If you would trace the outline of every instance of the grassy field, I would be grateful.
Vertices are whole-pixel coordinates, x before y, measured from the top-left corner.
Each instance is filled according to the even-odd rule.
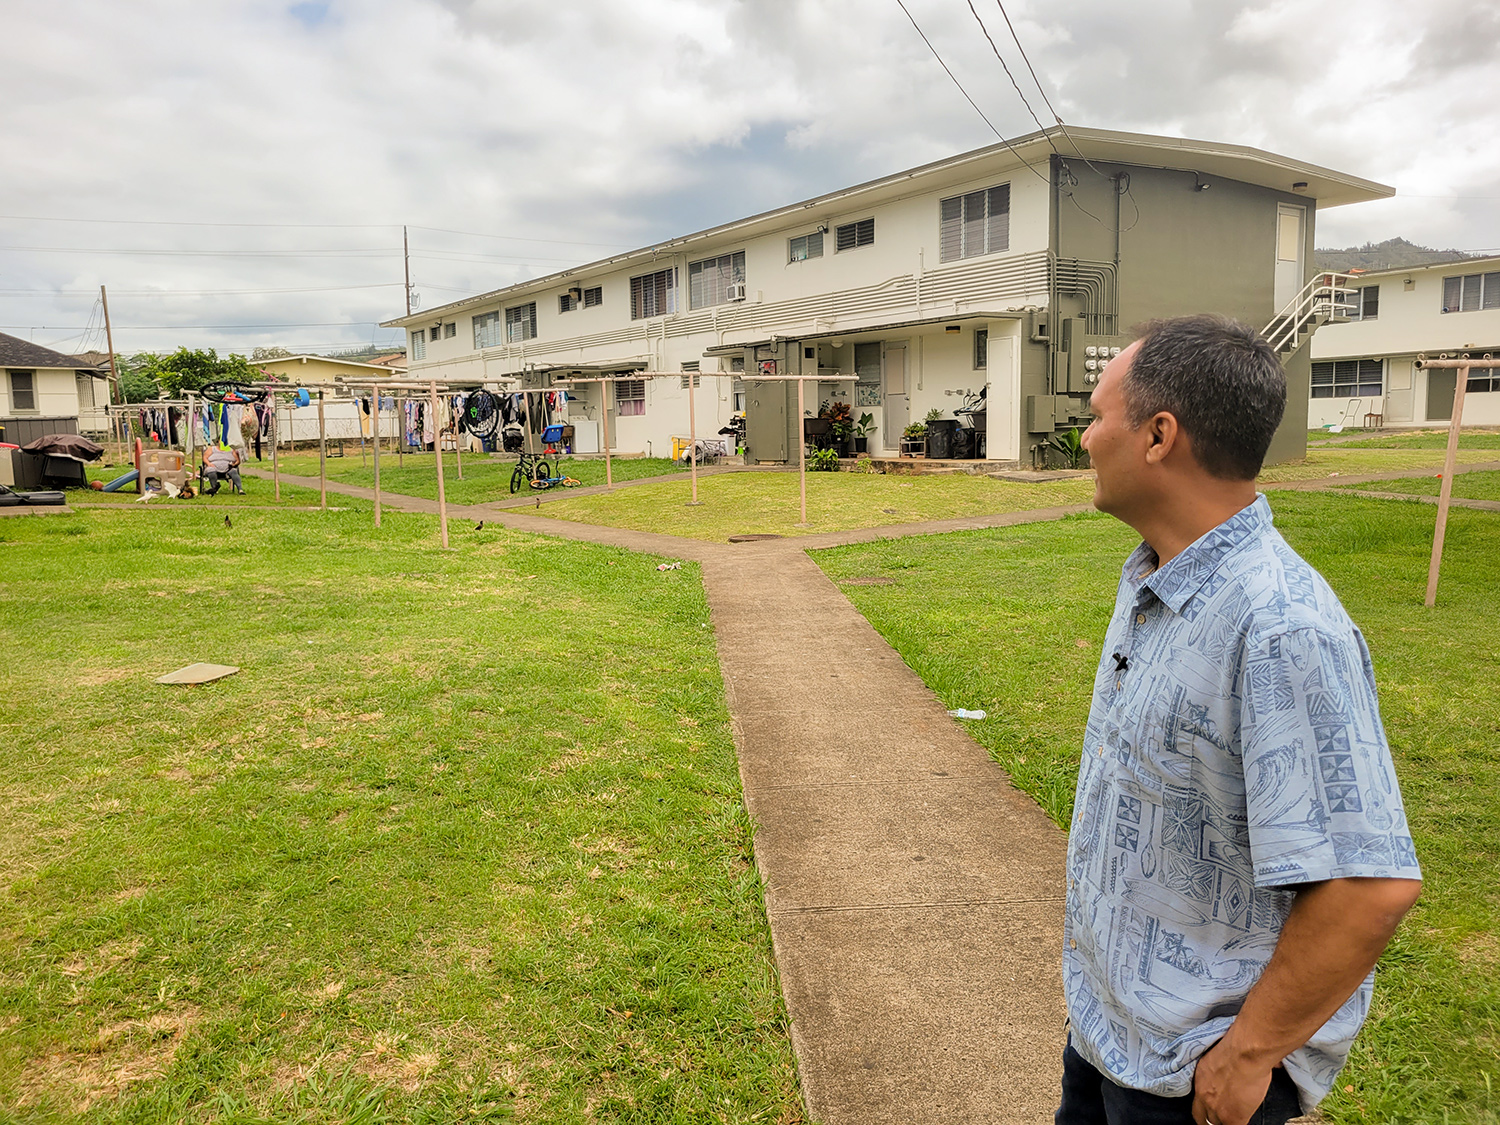
[[[688,481],[643,485],[612,493],[558,500],[543,505],[538,513],[544,516],[723,542],[732,534],[767,533],[791,536],[1088,502],[1094,492],[1092,480],[1080,479],[1034,484],[997,481],[979,475],[900,476],[840,472],[807,474],[808,527],[799,527],[799,479],[797,473],[758,473],[728,474],[699,479],[700,507],[687,506],[691,495]]]
[[[1426,880],[1422,899],[1381,963],[1373,1015],[1323,1112],[1331,1122],[1496,1122],[1500,1116],[1500,801],[1500,699],[1493,688],[1500,674],[1495,631],[1495,591],[1500,588],[1500,519],[1486,512],[1453,511],[1438,608],[1421,605],[1433,523],[1427,507],[1311,494],[1277,494],[1272,501],[1282,531],[1328,578],[1370,641],[1382,694],[1383,711]],[[846,594],[950,707],[985,708],[990,718],[964,725],[1060,825],[1068,823],[1091,682],[1122,561],[1137,540],[1127,528],[1091,514],[1044,525],[897,541],[819,552],[815,556],[834,579],[880,577],[893,583],[845,585]]]
[[[1369,449],[1362,443],[1345,446],[1311,447],[1304,461],[1269,467],[1262,472],[1259,479],[1267,483],[1294,481],[1358,474],[1415,471],[1430,468],[1436,471],[1443,465],[1444,453],[1442,448]],[[1500,460],[1500,452],[1481,448],[1468,449],[1460,448],[1457,462],[1464,464]]]
[[[361,514],[241,510],[232,526],[109,510],[0,523],[0,735],[8,751],[0,813],[0,1120],[109,1122],[800,1121],[800,1102],[707,614],[696,567],[659,574],[651,557],[486,529],[447,553],[434,548],[431,518],[391,513],[379,532]],[[199,659],[240,665],[239,675],[198,689],[154,685],[153,677]]]
[[[1426,430],[1402,434],[1377,432],[1366,436],[1360,436],[1358,440],[1338,444],[1333,448],[1406,450],[1419,449],[1445,449],[1447,442],[1447,428]],[[1459,448],[1463,450],[1500,450],[1500,430],[1473,430],[1466,428],[1461,432]],[[1321,431],[1312,431],[1318,438],[1310,436],[1309,444],[1319,444],[1319,438],[1325,443],[1333,436]]]
[[[1460,498],[1500,501],[1500,472],[1479,471],[1454,474],[1452,495]],[[1441,483],[1439,475],[1384,482],[1375,485],[1346,487],[1369,487],[1381,491],[1426,496],[1438,496]]]
[[[140,496],[131,487],[112,493],[90,490],[72,489],[67,492],[69,506],[116,505],[206,511],[225,509],[264,507],[318,507],[320,494],[316,488],[308,489],[282,483],[279,501],[271,482],[243,476],[244,495],[235,494],[226,481],[215,496],[197,495],[190,499],[159,498],[140,503]],[[372,503],[358,499],[330,493],[328,504],[344,509],[372,510]],[[124,469],[91,465],[86,470],[89,479],[107,483],[120,475]]]
[[[444,454],[444,488],[449,503],[475,504],[511,498],[509,486],[516,461],[466,453],[464,457],[464,479],[459,480],[452,452]],[[381,454],[381,490],[434,499],[437,495],[435,458],[432,454],[406,454],[403,468],[394,454]],[[615,482],[686,471],[669,458],[613,458],[610,469]],[[357,450],[350,456],[327,459],[328,480],[365,487],[373,487],[373,461],[367,452],[363,464]],[[584,485],[605,484],[605,466],[602,460],[567,458],[554,463],[554,469],[577,479]],[[318,455],[301,453],[281,458],[280,469],[285,473],[316,478],[318,474]],[[270,459],[253,466],[270,473]]]

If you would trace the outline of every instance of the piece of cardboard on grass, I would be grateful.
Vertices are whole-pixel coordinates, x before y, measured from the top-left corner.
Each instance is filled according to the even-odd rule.
[[[237,667],[203,662],[197,662],[157,678],[156,682],[160,684],[194,685],[212,682],[237,673],[241,669]]]

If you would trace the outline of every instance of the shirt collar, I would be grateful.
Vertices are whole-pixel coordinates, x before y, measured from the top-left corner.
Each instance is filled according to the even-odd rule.
[[[1255,501],[1201,537],[1168,562],[1140,580],[1141,586],[1152,591],[1172,612],[1178,614],[1228,557],[1248,541],[1259,537],[1272,528],[1272,518],[1267,498],[1258,493]],[[1148,565],[1155,552],[1143,542],[1127,563],[1127,573],[1138,576],[1142,568],[1137,562]]]

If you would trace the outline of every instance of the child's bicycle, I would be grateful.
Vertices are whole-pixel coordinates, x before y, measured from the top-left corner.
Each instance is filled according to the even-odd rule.
[[[513,494],[519,491],[524,483],[534,490],[545,490],[555,487],[577,487],[582,482],[567,475],[553,476],[553,465],[547,460],[547,456],[558,457],[556,443],[562,438],[563,426],[554,424],[546,427],[541,435],[545,446],[543,453],[535,454],[522,451],[510,480],[510,490]]]

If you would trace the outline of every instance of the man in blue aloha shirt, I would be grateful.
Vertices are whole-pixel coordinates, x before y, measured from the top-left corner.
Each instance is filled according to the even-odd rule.
[[[1276,354],[1253,331],[1232,321],[1202,315],[1157,323],[1108,365],[1092,397],[1093,421],[1083,439],[1097,475],[1095,505],[1139,531],[1144,541],[1125,562],[1087,724],[1070,836],[1063,972],[1070,1024],[1058,1123],[1279,1124],[1310,1110],[1329,1091],[1370,1006],[1373,967],[1420,888],[1420,873],[1378,708],[1370,657],[1362,636],[1326,583],[1280,536],[1254,483],[1285,405],[1286,379]]]

